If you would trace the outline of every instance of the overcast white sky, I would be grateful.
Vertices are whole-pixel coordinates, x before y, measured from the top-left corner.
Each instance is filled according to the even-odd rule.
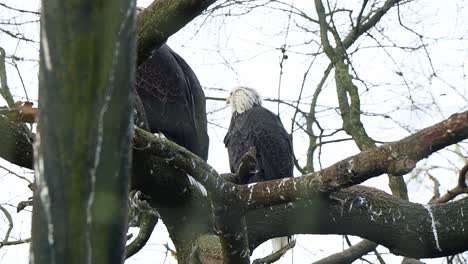
[[[370,33],[387,49],[376,49],[377,42],[368,37],[365,41],[359,41],[351,50],[358,50],[351,59],[358,78],[373,84],[366,87],[357,81],[361,94],[362,110],[369,113],[388,114],[405,127],[383,118],[371,115],[363,117],[364,125],[371,136],[378,141],[393,141],[408,135],[408,130],[413,131],[435,123],[458,111],[467,109],[466,65],[468,56],[466,35],[468,31],[466,20],[468,16],[464,1],[426,1],[420,0],[400,9],[404,23],[425,36],[424,40],[434,68],[440,78],[429,78],[432,71],[424,48],[417,51],[401,50],[391,47],[393,43],[402,46],[416,46],[420,44],[418,37],[398,25],[396,9],[389,13],[377,27],[385,32],[381,34],[375,30]],[[318,46],[312,42],[306,43],[317,38],[314,32],[305,33],[301,27],[317,30],[316,26],[311,22],[278,10],[287,7],[278,4],[263,8],[259,8],[243,16],[224,16],[228,9],[207,19],[203,17],[198,18],[168,40],[169,45],[184,58],[193,68],[209,96],[225,97],[228,93],[208,88],[217,88],[228,90],[237,85],[247,85],[258,89],[264,97],[276,98],[280,87],[281,100],[297,100],[306,68],[314,61],[305,84],[301,109],[308,111],[308,103],[328,63],[327,59],[322,56],[315,58],[310,55],[318,51]],[[219,172],[229,171],[227,154],[222,141],[229,123],[230,111],[223,102],[207,101],[209,120],[210,147],[209,162]],[[15,221],[13,238],[29,238],[30,212],[16,213],[13,206],[31,195],[24,181],[6,172],[0,172],[0,203],[10,209]],[[0,33],[0,46],[6,49],[7,55],[15,55],[27,59],[17,64],[30,100],[37,100],[37,44],[19,41]],[[278,263],[309,263],[343,249],[344,244],[341,236],[300,236],[292,258],[290,253]],[[127,261],[127,263],[175,263],[174,257],[165,257],[166,250],[163,245],[168,239],[163,225],[159,224],[149,242],[141,252]],[[329,78],[319,99],[322,111],[318,115],[323,127],[330,129],[341,127],[338,113],[333,109],[337,104],[333,81]],[[320,160],[323,168],[359,151],[353,144],[346,142],[323,147]],[[415,202],[426,203],[432,195],[432,183],[425,178],[412,179],[409,175],[404,178],[409,181],[410,199]],[[0,263],[26,263],[28,258],[28,245],[0,249]],[[461,167],[464,161],[446,153],[442,153],[418,164],[421,168],[437,165],[450,168]],[[26,100],[23,86],[15,67],[7,65],[8,81],[16,100]],[[432,170],[441,183],[441,192],[445,192],[456,181],[455,172],[446,169]],[[295,154],[303,164],[308,142],[304,133],[296,133],[294,137]],[[292,3],[312,18],[316,17],[311,0],[283,0],[288,4]],[[0,22],[5,18],[14,19],[18,22],[34,20],[38,17],[22,15],[0,8]],[[5,4],[19,8],[38,11],[39,3],[35,0],[24,1],[6,0]],[[26,23],[20,30],[26,37],[38,41],[38,24]],[[281,104],[279,109],[282,120],[287,130],[291,127],[292,108]],[[386,177],[382,176],[365,183],[389,192]],[[283,64],[283,73],[280,84],[281,45],[286,45],[288,58]],[[256,250],[252,259],[269,254],[270,248],[269,243]],[[401,257],[387,257],[385,248],[378,248],[388,263],[393,263]],[[7,221],[0,215],[0,238],[6,230]],[[343,30],[349,29],[344,17],[336,25]],[[264,103],[271,110],[277,113],[277,103]],[[352,8],[357,1],[338,1],[346,3],[346,8]],[[246,9],[230,8],[231,15]],[[346,138],[345,133],[338,133],[336,138]],[[19,170],[23,174],[32,179],[31,173]],[[152,1],[138,1],[141,7]],[[429,263],[443,263],[441,258]],[[1,161],[1,165],[11,167],[8,163]],[[290,27],[287,35],[286,30],[289,21]],[[367,257],[372,263],[376,258]]]

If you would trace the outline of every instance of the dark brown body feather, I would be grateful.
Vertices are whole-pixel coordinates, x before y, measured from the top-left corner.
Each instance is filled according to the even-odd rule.
[[[137,114],[137,119],[142,119],[146,118],[149,129],[152,133],[161,132],[169,139],[184,147],[206,160],[208,156],[208,149],[209,141],[207,131],[207,122],[206,115],[205,96],[198,80],[190,66],[176,53],[165,44],[158,49],[152,52],[152,56],[137,69],[136,76],[136,91],[140,98],[146,117],[141,114]],[[135,100],[136,108],[138,108],[138,100]]]
[[[136,82],[134,93],[133,104],[136,112],[135,117],[135,124],[140,127],[153,133],[161,132],[170,140],[187,149],[206,160],[208,156],[208,149],[209,141],[207,131],[207,125],[205,101],[205,96],[198,80],[191,68],[182,58],[165,44],[153,51],[151,56],[136,70]],[[143,150],[135,148],[133,152],[133,171],[131,181],[131,190],[138,190],[151,198],[152,207],[160,201],[167,201],[167,197],[172,197],[171,202],[175,205],[185,204],[188,197],[192,197],[191,190],[185,187],[189,184],[186,173],[171,166],[162,160],[150,155]],[[182,218],[173,205],[167,207],[174,213],[169,213],[164,209],[166,205],[157,204],[158,209],[167,217]],[[201,213],[207,213],[198,207],[197,210]]]
[[[228,150],[231,172],[236,173],[239,167],[242,158],[251,146],[256,148],[256,172],[248,179],[241,179],[241,184],[278,179],[293,176],[293,152],[291,143],[289,137],[282,124],[279,118],[267,109],[260,106],[254,106],[253,108],[241,114],[237,113],[233,114],[228,132],[224,138],[224,142]]]

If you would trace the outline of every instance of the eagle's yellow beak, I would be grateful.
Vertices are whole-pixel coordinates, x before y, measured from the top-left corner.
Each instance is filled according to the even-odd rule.
[[[226,99],[226,105],[229,105],[230,103],[230,97],[232,96],[228,96]]]

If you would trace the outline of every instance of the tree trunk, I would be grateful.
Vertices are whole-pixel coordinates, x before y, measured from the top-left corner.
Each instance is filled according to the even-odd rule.
[[[50,0],[42,1],[41,34],[38,129],[34,161],[38,188],[34,195],[34,205],[32,225],[31,263],[123,263],[125,242],[129,164],[129,150],[131,129],[130,106],[130,89],[134,82],[135,52],[135,0],[107,1],[77,0],[66,1]]]

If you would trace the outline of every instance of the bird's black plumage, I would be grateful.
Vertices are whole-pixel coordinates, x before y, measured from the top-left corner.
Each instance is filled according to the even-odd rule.
[[[136,113],[134,121],[137,126],[153,133],[163,133],[165,137],[206,160],[208,155],[208,149],[209,141],[207,131],[207,125],[205,101],[205,96],[196,75],[187,63],[176,53],[164,43],[160,48],[153,50],[152,55],[136,69],[136,83],[134,91],[133,105]],[[130,189],[139,191],[151,199],[152,204],[170,197],[174,204],[183,203],[191,194],[191,190],[186,188],[189,180],[185,172],[169,165],[164,161],[147,153],[144,149],[133,148],[133,158],[132,175]]]
[[[138,68],[136,74],[136,92],[139,97],[134,100],[134,104],[137,111],[136,117],[143,122],[146,120],[149,129],[152,133],[161,132],[169,139],[182,146],[206,160],[208,156],[208,149],[209,141],[207,131],[207,122],[206,115],[205,96],[200,84],[195,74],[185,60],[164,43],[160,48],[153,51],[151,57]],[[145,113],[138,109],[138,99],[140,99]]]
[[[256,151],[256,172],[247,179],[240,179],[241,184],[279,179],[293,176],[293,151],[289,137],[278,116],[261,106],[257,105],[240,114],[235,112],[232,116],[230,126],[224,140],[224,142],[228,150],[230,166],[231,172],[236,173],[239,167],[242,158],[251,147],[255,147]]]
[[[136,71],[136,83],[134,91],[133,106],[136,111],[135,118],[136,125],[153,133],[163,133],[167,138],[206,160],[208,156],[208,141],[205,96],[198,80],[191,68],[181,57],[164,44],[159,48],[153,51],[151,57],[141,64]],[[165,160],[151,154],[144,148],[134,147],[133,152],[133,164],[130,185],[132,205],[137,207],[131,209],[138,215],[142,209],[146,211],[145,204],[138,201],[139,196],[152,207],[157,209],[160,217],[166,224],[172,239],[180,239],[180,230],[184,230],[184,235],[189,237],[193,234],[206,233],[212,229],[208,221],[188,221],[192,219],[204,219],[200,215],[205,216],[210,214],[210,208],[208,203],[199,203],[203,196],[202,192],[194,192],[195,188],[190,181],[190,176],[184,171],[170,164]]]

